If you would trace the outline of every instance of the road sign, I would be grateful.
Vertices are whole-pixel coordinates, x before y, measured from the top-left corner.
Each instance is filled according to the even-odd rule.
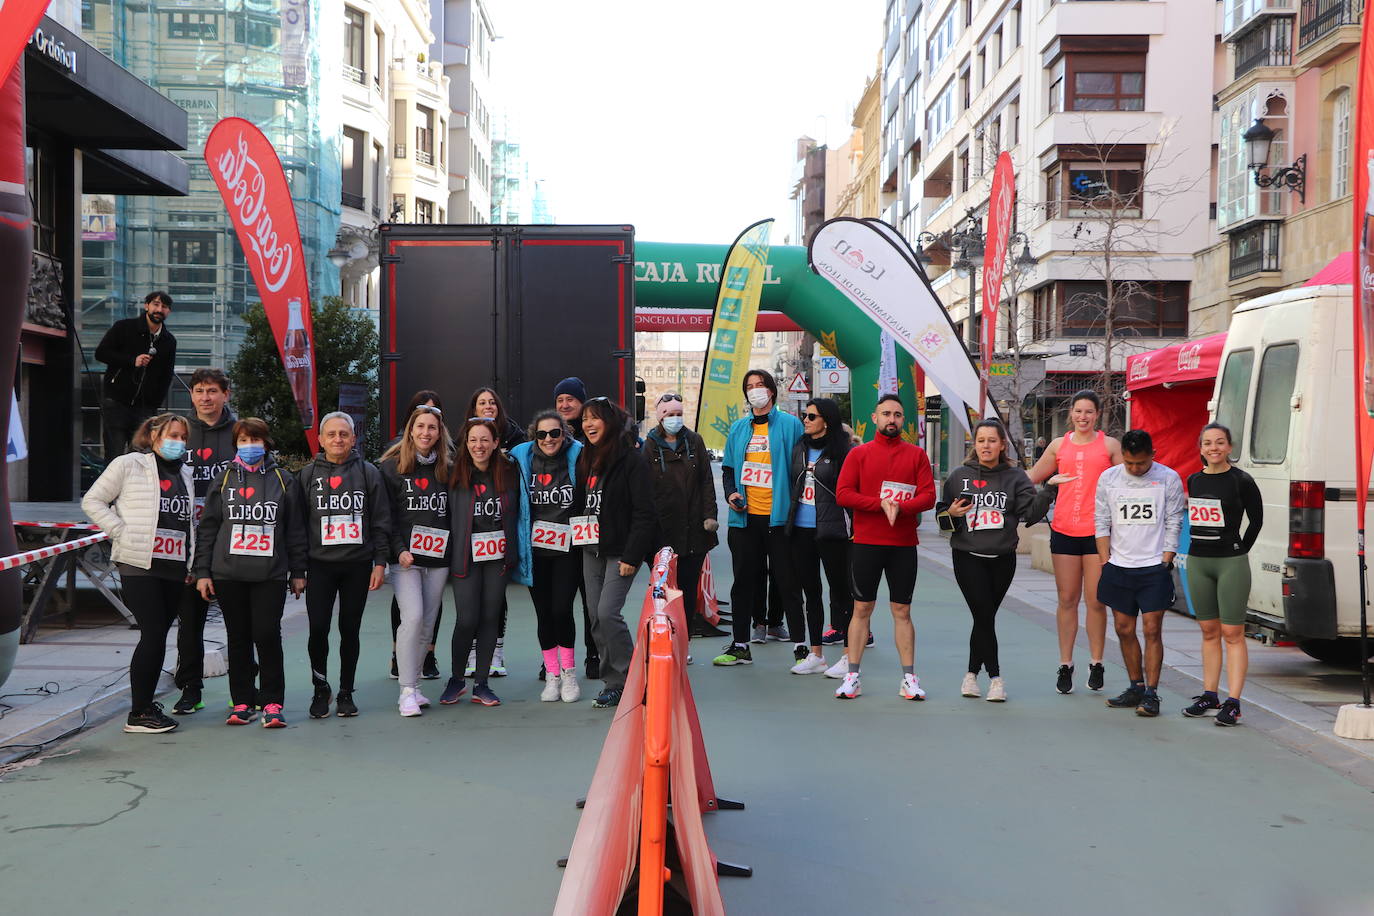
[[[801,373],[797,373],[787,389],[790,394],[797,395],[806,395],[810,393],[810,389]]]
[[[849,391],[850,385],[850,371],[846,368],[821,368],[817,374],[816,379],[816,389],[818,393],[844,393]]]
[[[1069,356],[1087,356],[1088,352],[1088,348],[1087,344],[1069,344]]]
[[[1013,363],[1005,362],[995,362],[990,364],[989,373],[990,377],[1010,377],[1015,375],[1015,368]]]
[[[847,370],[846,366],[838,357],[832,356],[821,356],[819,359],[819,367],[822,371],[831,370]]]

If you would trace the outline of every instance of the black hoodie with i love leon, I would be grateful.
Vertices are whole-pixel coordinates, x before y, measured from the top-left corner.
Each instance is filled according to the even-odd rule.
[[[943,498],[936,510],[944,513],[956,500],[969,499],[973,506],[965,516],[956,518],[951,543],[953,549],[989,556],[1001,556],[1015,552],[1019,541],[1017,525],[1031,525],[1043,519],[1054,499],[1056,488],[1047,486],[1038,492],[1024,470],[1006,461],[993,468],[985,467],[975,458],[971,458],[951,473],[944,483]]]
[[[335,465],[321,454],[301,469],[298,476],[304,501],[311,560],[342,563],[371,561],[374,566],[385,566],[389,560],[391,524],[390,498],[380,471],[375,466],[352,454],[343,462]]]

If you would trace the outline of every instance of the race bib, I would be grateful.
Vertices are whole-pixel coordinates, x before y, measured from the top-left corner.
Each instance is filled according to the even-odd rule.
[[[599,516],[574,516],[571,520],[572,546],[592,546],[599,544]]]
[[[502,531],[490,532],[472,533],[472,557],[474,561],[486,561],[504,558],[506,546],[506,536]]]
[[[198,524],[204,511],[205,497],[195,497],[193,500],[193,512],[192,521]]]
[[[746,448],[746,453],[768,453],[770,450],[769,440],[767,435],[757,435],[752,435]]]
[[[274,545],[274,525],[246,525],[234,524],[231,529],[230,555],[265,557],[273,555]]]
[[[883,481],[881,485],[879,499],[890,499],[895,502],[900,503],[913,499],[916,491],[915,485],[888,481]]]
[[[764,488],[771,488],[772,484],[773,472],[770,464],[759,462],[752,462],[746,461],[743,466],[740,481],[741,485]]]
[[[321,532],[321,546],[344,545],[354,545],[363,544],[361,518],[355,515],[327,515],[320,518]]]
[[[155,532],[152,555],[153,559],[169,560],[184,563],[186,559],[186,533],[177,530],[157,528]]]
[[[1190,498],[1188,502],[1188,515],[1190,524],[1203,527],[1221,527],[1225,524],[1221,501],[1217,499],[1203,498]]]
[[[446,556],[450,532],[446,530],[433,528],[419,525],[412,526],[408,551],[414,554],[441,559]]]
[[[572,544],[572,529],[570,525],[544,521],[535,521],[532,527],[532,537],[531,541],[533,546],[561,552],[568,552]]]
[[[1144,526],[1156,524],[1158,515],[1156,509],[1154,493],[1143,493],[1138,495],[1118,494],[1116,500],[1115,522],[1122,525],[1139,525]]]
[[[990,508],[984,508],[971,511],[966,515],[967,526],[969,531],[1001,530],[1005,523],[1004,515],[1001,510]]]
[[[801,505],[815,506],[815,480],[813,472],[808,470],[805,476],[799,501]]]

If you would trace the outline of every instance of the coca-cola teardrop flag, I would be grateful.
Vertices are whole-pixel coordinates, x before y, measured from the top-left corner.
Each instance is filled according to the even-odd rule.
[[[49,0],[0,0],[0,84],[7,78],[27,43],[31,40],[32,36],[49,4]]]
[[[204,157],[223,199],[250,268],[281,355],[285,371],[312,452],[318,451],[316,374],[307,272],[298,224],[289,187],[274,147],[256,126],[242,118],[225,118],[218,122],[206,140]]]
[[[1002,280],[1005,267],[1015,199],[1014,173],[1010,153],[1003,151],[997,159],[990,194],[986,234],[986,247],[983,271],[980,414],[985,410],[990,367],[995,347],[998,309],[1002,292]]]
[[[1353,250],[1355,259],[1353,309],[1356,364],[1362,371],[1355,371],[1356,504],[1361,543],[1358,548],[1363,555],[1367,492],[1374,460],[1374,373],[1371,366],[1374,355],[1374,247],[1374,161],[1374,22],[1367,9],[1363,24],[1356,92],[1356,115],[1351,158],[1354,198]]]

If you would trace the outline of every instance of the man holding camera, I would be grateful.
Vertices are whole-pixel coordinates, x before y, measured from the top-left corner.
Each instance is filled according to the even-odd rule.
[[[143,316],[116,321],[105,334],[95,352],[96,358],[106,364],[102,402],[102,427],[105,459],[107,463],[128,450],[133,433],[144,420],[155,414],[165,401],[173,377],[177,340],[164,324],[172,308],[173,298],[164,291],[155,291],[145,296]]]

